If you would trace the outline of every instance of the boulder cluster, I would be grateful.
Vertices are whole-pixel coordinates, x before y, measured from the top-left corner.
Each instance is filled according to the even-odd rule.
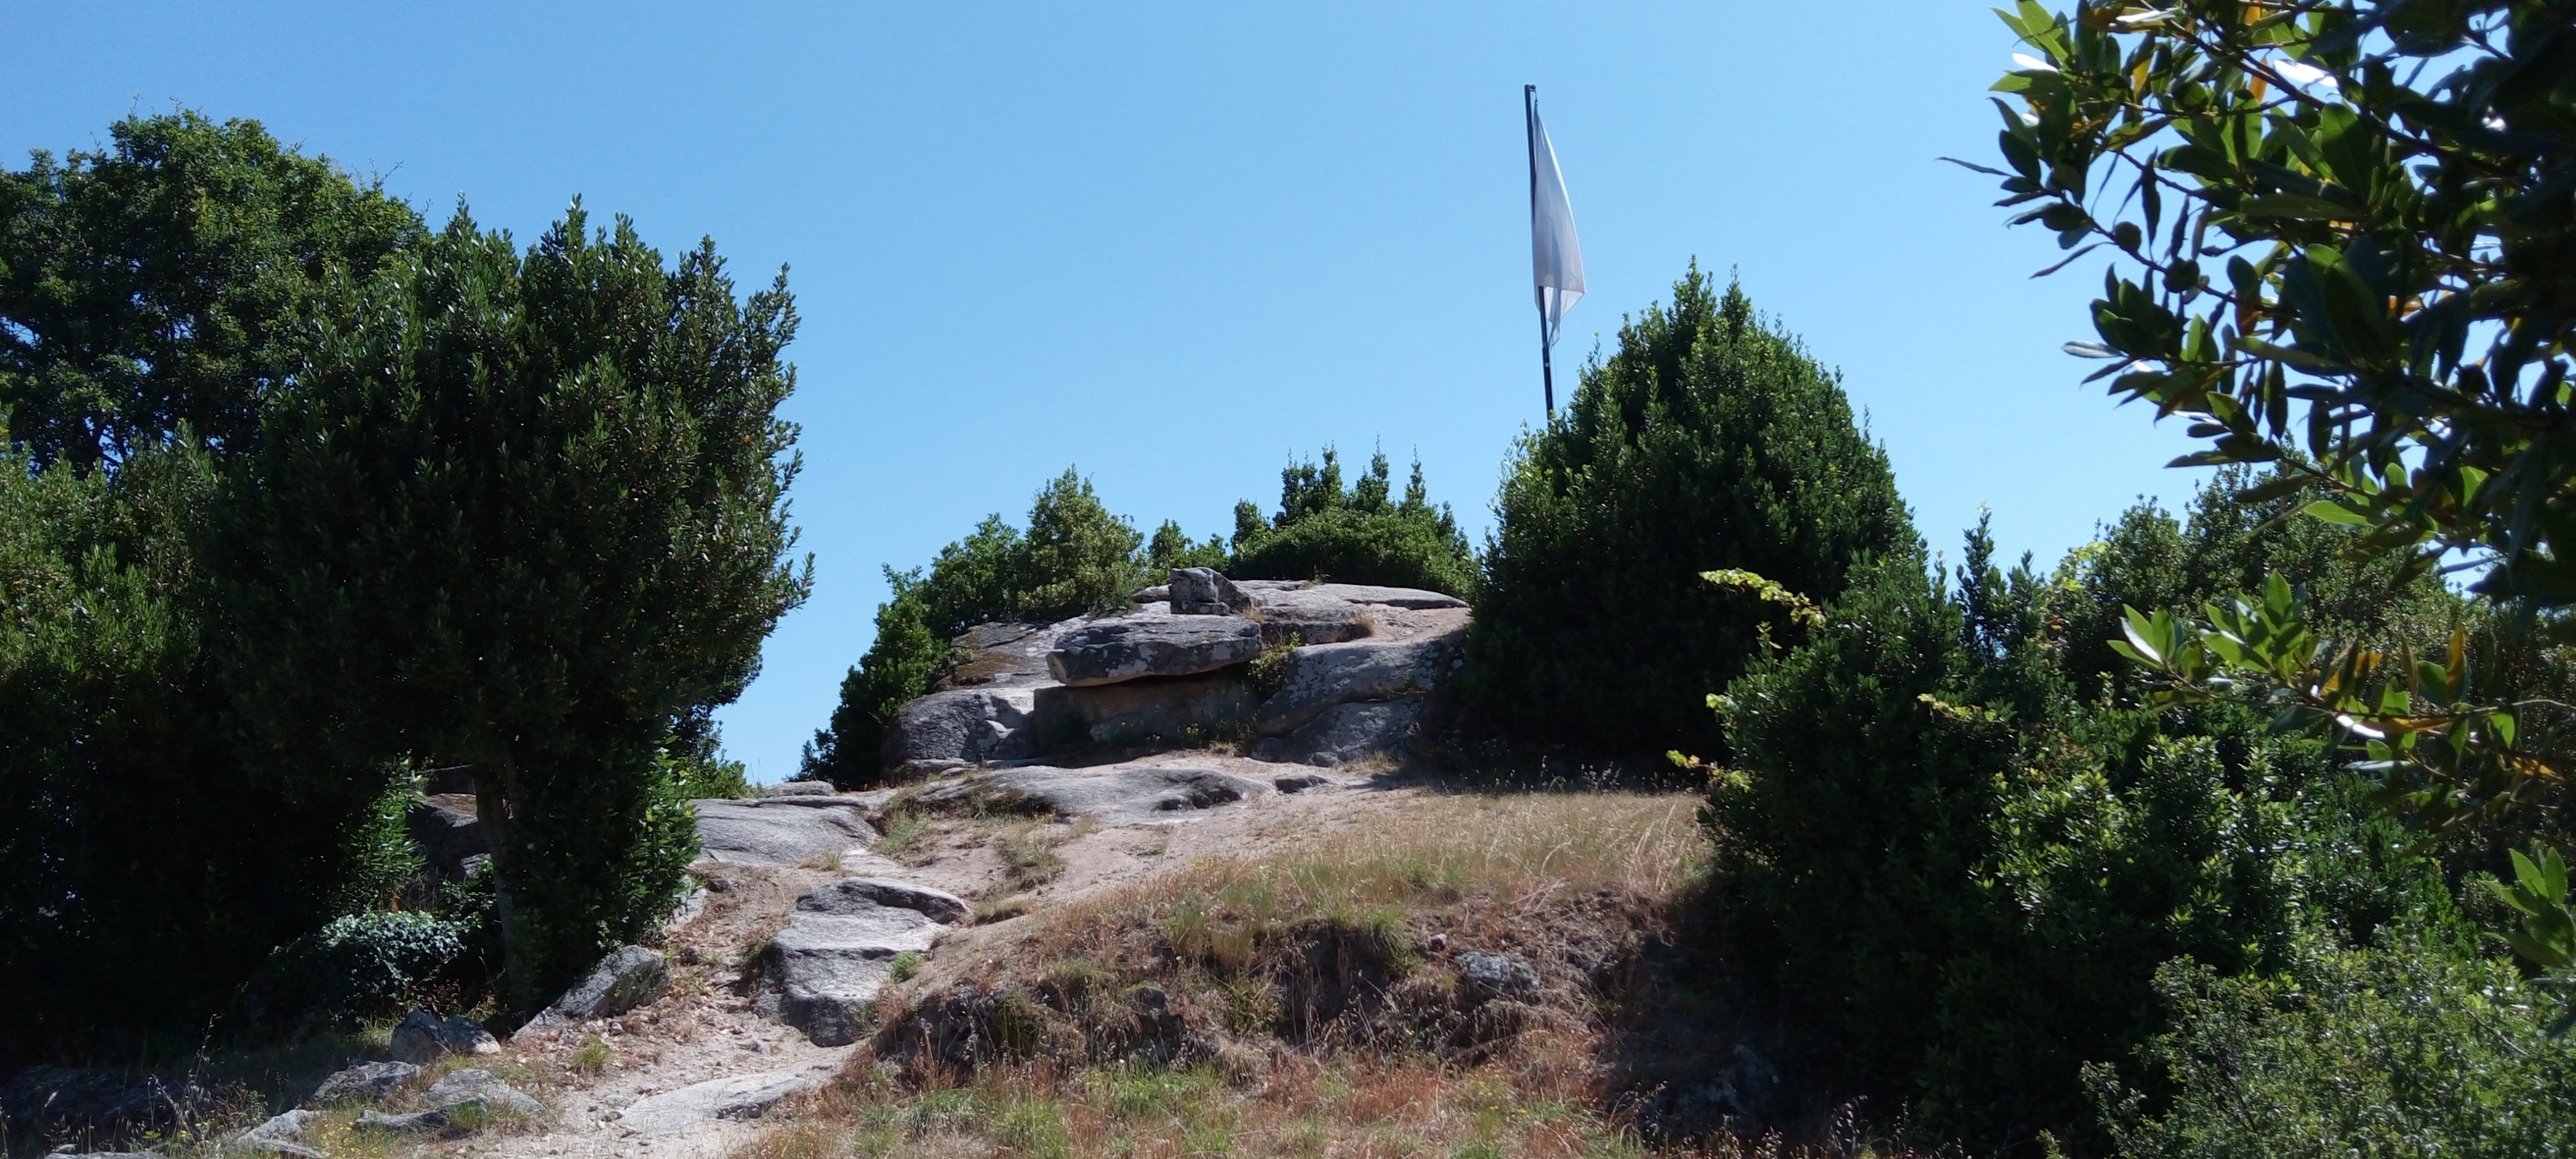
[[[880,758],[891,780],[911,780],[976,766],[1029,762],[1087,746],[1240,738],[1258,759],[1333,766],[1401,748],[1413,734],[1427,696],[1460,668],[1469,612],[1465,602],[1437,592],[1363,585],[1229,579],[1210,568],[1173,570],[1166,585],[1141,590],[1126,609],[1049,624],[986,624],[957,638],[967,658],[933,691],[902,706],[888,730]]]

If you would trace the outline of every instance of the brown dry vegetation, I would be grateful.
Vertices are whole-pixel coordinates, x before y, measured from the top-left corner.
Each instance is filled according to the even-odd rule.
[[[1628,793],[1490,795],[1421,793],[1354,814],[1334,829],[1263,841],[1256,852],[1203,859],[1148,881],[1079,898],[938,961],[880,1001],[880,1027],[813,1116],[772,1129],[740,1159],[837,1159],[844,1156],[1394,1156],[1398,1155],[1871,1154],[1846,1115],[1818,1114],[1797,1137],[1736,1138],[1720,1113],[1755,1099],[1768,1071],[1747,1050],[1726,996],[1674,966],[1693,922],[1705,842],[1691,795]],[[1462,984],[1456,963],[1465,952],[1510,954],[1536,968],[1537,993],[1496,997]]]

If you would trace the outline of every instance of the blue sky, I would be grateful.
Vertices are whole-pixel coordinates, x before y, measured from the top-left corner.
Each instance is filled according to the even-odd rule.
[[[769,641],[759,682],[723,715],[729,748],[763,781],[785,777],[871,635],[882,563],[915,566],[990,511],[1018,517],[1043,480],[1074,464],[1143,528],[1172,517],[1199,536],[1227,529],[1238,497],[1274,504],[1282,464],[1325,445],[1422,459],[1431,487],[1480,536],[1509,443],[1540,415],[1519,88],[1537,83],[1583,236],[1591,293],[1568,317],[1559,365],[1577,365],[1690,262],[1739,273],[1756,303],[1843,375],[1934,547],[1949,548],[1987,505],[2003,548],[2051,560],[2139,495],[2187,496],[2192,478],[2158,466],[2184,448],[2179,430],[2110,404],[2057,345],[2081,336],[2099,267],[2031,281],[2056,252],[2045,234],[2003,230],[1989,180],[1933,159],[1990,160],[1996,115],[1983,94],[2016,47],[1984,3],[1229,5],[154,4],[14,2],[0,8],[0,151],[92,147],[118,116],[184,106],[244,118],[386,184],[440,221],[462,194],[481,220],[532,239],[578,193],[595,212],[625,212],[667,253],[712,235],[747,288],[787,263],[803,320],[791,417],[805,430],[794,512],[817,562],[818,591]]]

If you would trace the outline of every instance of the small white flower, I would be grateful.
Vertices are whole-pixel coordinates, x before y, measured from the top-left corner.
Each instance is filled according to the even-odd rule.
[[[2012,55],[2012,60],[2024,70],[2053,72],[2058,71],[2052,64],[2027,54],[2016,53]]]

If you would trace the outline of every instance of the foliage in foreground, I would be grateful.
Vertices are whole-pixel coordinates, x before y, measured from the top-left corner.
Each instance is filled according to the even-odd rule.
[[[1470,644],[1466,694],[1486,718],[1525,735],[1623,755],[1678,747],[1712,755],[1725,745],[1704,701],[1757,656],[1768,621],[1756,604],[1731,598],[1698,579],[1706,571],[1744,569],[1819,602],[1839,596],[1857,565],[1915,551],[1917,540],[1883,452],[1857,428],[1839,382],[1795,341],[1758,318],[1740,287],[1719,288],[1695,267],[1676,285],[1670,308],[1651,307],[1621,330],[1617,352],[1588,369],[1569,411],[1523,441],[1506,471]]]
[[[2408,850],[2394,826],[2361,820],[2360,789],[2319,741],[2268,736],[2262,714],[2222,704],[2175,716],[2083,697],[2061,666],[2086,607],[2146,598],[2122,583],[2155,576],[2109,556],[2077,557],[2061,584],[1992,565],[1982,529],[1971,535],[1955,595],[1914,561],[1887,561],[1832,605],[1805,645],[1759,663],[1718,701],[1736,756],[1712,777],[1707,806],[1737,944],[1789,1018],[1798,1065],[1839,1088],[1912,1103],[1927,1130],[1982,1148],[2024,1143],[2046,1130],[2076,1143],[2101,1141],[2079,1074],[2085,1063],[2123,1063],[2165,1024],[2153,981],[2157,963],[2186,958],[2229,977],[2278,971],[2302,936],[2365,940],[2381,927],[2455,923],[2437,864]],[[2205,492],[2188,536],[2207,548],[2237,527],[2225,491]]]

